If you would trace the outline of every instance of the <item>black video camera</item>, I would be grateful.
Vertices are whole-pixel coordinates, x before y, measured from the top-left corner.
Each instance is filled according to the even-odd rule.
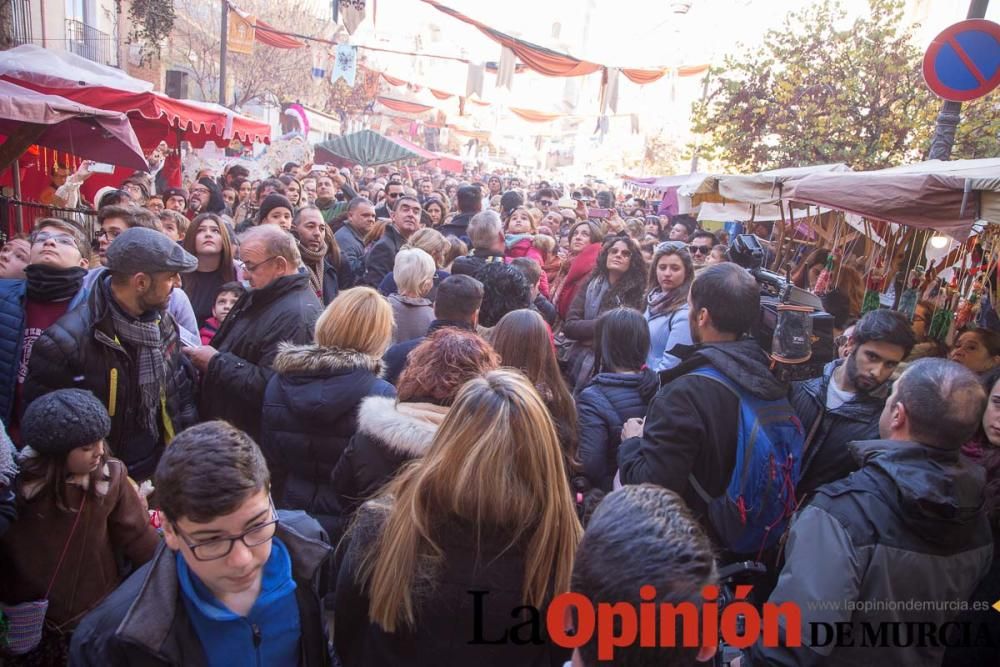
[[[817,296],[792,284],[789,278],[764,269],[766,251],[756,236],[745,234],[734,237],[729,252],[733,262],[748,270],[761,287],[761,304],[760,317],[750,333],[775,362],[774,373],[780,379],[786,381],[804,380],[821,375],[826,364],[835,358],[836,351],[833,332],[833,317],[824,311],[822,302]],[[787,348],[800,350],[791,359],[785,350],[775,350],[775,330],[779,330],[778,341],[791,341]],[[783,316],[791,312],[803,313],[804,317]]]

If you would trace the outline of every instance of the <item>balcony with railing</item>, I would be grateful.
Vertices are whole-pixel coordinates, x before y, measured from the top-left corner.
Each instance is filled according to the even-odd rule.
[[[118,46],[116,38],[76,19],[67,19],[66,24],[66,49],[73,53],[103,65],[118,67]]]

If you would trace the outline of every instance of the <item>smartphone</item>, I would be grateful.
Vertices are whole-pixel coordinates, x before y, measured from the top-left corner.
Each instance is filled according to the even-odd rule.
[[[602,208],[589,208],[588,213],[589,217],[601,219],[609,218],[610,214],[610,209]]]
[[[96,173],[113,174],[115,170],[115,166],[109,163],[93,162],[89,167],[89,171],[92,173]]]

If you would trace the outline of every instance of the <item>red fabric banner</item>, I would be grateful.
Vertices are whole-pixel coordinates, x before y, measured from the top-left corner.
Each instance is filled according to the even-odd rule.
[[[455,95],[433,89],[429,89],[434,96],[434,97],[440,100],[446,100],[453,97]]]
[[[286,35],[257,18],[254,39],[263,44],[277,48],[288,49],[292,49],[301,48],[305,46],[304,42]]]
[[[589,75],[602,69],[603,65],[583,60],[519,39],[498,31],[455,10],[445,6],[434,0],[424,0],[422,1],[449,15],[480,30],[483,34],[505,47],[510,48],[527,67],[544,75],[561,77]],[[653,82],[663,76],[663,70],[653,70],[631,69],[630,80],[646,78]]]

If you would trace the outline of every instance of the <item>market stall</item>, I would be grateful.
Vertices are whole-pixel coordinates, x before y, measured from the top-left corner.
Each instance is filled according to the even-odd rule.
[[[129,76],[120,70],[98,64],[71,53],[51,50],[31,44],[0,52],[0,79],[41,93],[59,96],[87,106],[127,114],[141,146],[148,151],[164,141],[170,146],[178,146],[182,140],[197,148],[211,142],[224,147],[234,138],[244,143],[269,142],[270,126],[215,104],[176,99],[154,92],[152,84]]]

